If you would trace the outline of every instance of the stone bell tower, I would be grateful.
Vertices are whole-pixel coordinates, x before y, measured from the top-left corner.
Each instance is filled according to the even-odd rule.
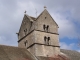
[[[50,57],[60,53],[59,39],[58,34],[59,36],[58,31],[58,25],[57,24],[48,12],[47,9],[43,9],[45,10],[36,18],[30,16],[25,13],[24,16],[20,29],[18,34],[17,32],[18,36],[18,47],[25,48],[33,54],[33,55],[38,56],[45,56],[45,57],[49,56]]]

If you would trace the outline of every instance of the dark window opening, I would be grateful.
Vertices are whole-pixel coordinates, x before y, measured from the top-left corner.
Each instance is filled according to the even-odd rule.
[[[27,32],[27,29],[24,30],[25,36]]]
[[[44,36],[44,41],[46,45],[50,45],[50,37],[48,37]]]
[[[25,24],[26,24],[26,22],[22,22]]]
[[[46,27],[44,23],[43,28],[45,32],[45,27]]]
[[[48,40],[50,40],[50,37],[48,37]]]
[[[31,26],[29,27],[32,27],[33,22],[31,20]]]
[[[48,24],[46,28],[46,29],[48,33],[49,26]]]
[[[30,31],[30,30],[32,26],[33,22],[31,20],[31,23],[29,31]]]
[[[26,48],[27,46],[27,42],[28,44],[27,40],[24,42],[25,46]]]
[[[45,19],[47,18],[46,16]]]
[[[48,37],[47,44],[48,45],[50,45],[50,37]]]
[[[44,38],[44,39],[46,45],[46,35]]]
[[[45,25],[44,23],[43,27],[44,31],[48,32],[49,30],[49,25]]]

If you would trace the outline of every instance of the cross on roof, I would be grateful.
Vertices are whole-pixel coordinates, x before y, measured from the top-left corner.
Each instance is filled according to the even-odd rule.
[[[48,7],[44,6],[44,10],[45,9]]]
[[[26,12],[26,9],[24,13],[26,14],[27,10]]]

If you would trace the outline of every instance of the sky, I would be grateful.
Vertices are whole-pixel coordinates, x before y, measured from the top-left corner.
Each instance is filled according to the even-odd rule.
[[[31,16],[36,17],[36,13],[37,11],[37,16],[44,10],[44,6],[48,7],[46,8],[50,14],[59,26],[59,31],[58,29],[59,35],[59,37],[60,45],[62,49],[66,49],[80,51],[80,45],[79,47],[80,39],[79,41],[80,37],[80,0],[0,0],[0,45],[18,46],[18,42],[17,44],[18,39],[16,34],[19,30],[22,20],[23,19],[25,10],[27,11],[26,15],[27,14]]]

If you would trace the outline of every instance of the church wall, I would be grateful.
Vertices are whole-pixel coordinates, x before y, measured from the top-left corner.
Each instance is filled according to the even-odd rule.
[[[48,32],[54,33],[58,33],[58,27],[54,21],[53,20],[51,16],[45,11],[41,16],[40,14],[40,17],[36,20],[35,25],[35,29],[38,30],[44,31],[43,27],[44,23],[47,27],[48,24],[49,26]]]
[[[23,36],[23,39],[19,41],[18,46],[22,48],[27,48],[27,50],[31,52],[33,55],[40,56],[47,56],[45,57],[49,56],[50,57],[56,55],[54,54],[59,54],[60,50],[59,45],[58,30],[58,26],[57,25],[50,15],[45,9],[44,12],[45,13],[43,13],[38,17],[36,21],[32,21],[32,23],[29,19],[25,18],[24,18],[22,23],[21,28],[19,32],[20,36],[19,38],[20,40]],[[27,29],[26,34],[25,34],[24,30]]]
[[[34,32],[33,32],[31,33],[23,39],[18,43],[18,46],[22,48],[25,48],[25,46],[24,42],[27,41],[26,48],[33,44],[35,42],[34,39],[35,41]]]
[[[58,54],[56,55],[60,54],[60,47],[56,47],[54,48],[53,46],[55,54]]]
[[[33,21],[32,23],[26,15],[25,15],[23,19],[19,33],[19,40],[26,35],[35,28],[34,27]]]
[[[52,47],[53,46],[37,45],[37,44],[35,45],[36,48],[35,48],[35,54],[37,56],[53,57],[55,55],[59,54],[59,52],[60,50],[57,50],[59,47]],[[57,49],[56,48],[57,48]]]
[[[37,31],[35,31],[35,43],[38,43],[45,44],[45,42],[44,37],[47,36],[45,37],[50,37],[49,43],[50,45],[59,46],[59,40],[58,35],[54,34],[48,33]]]
[[[35,55],[35,47],[36,49],[35,45],[27,49],[28,51],[34,55]]]

